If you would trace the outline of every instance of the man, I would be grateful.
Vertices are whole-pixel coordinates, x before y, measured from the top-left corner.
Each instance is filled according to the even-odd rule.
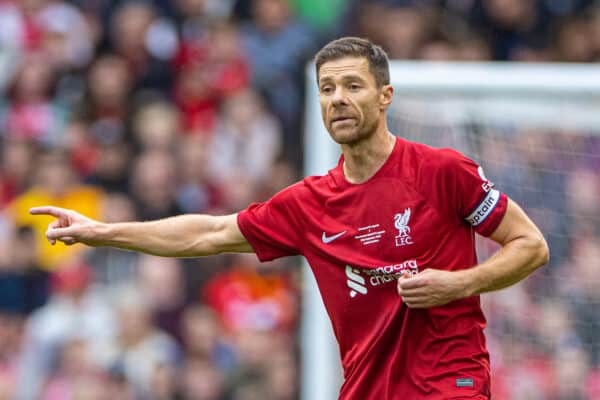
[[[478,294],[503,288],[520,281],[548,260],[548,248],[542,235],[521,209],[489,183],[480,167],[453,150],[435,149],[394,137],[386,128],[386,111],[392,100],[387,56],[381,48],[361,38],[343,38],[327,44],[315,57],[323,121],[333,139],[340,144],[343,154],[337,167],[323,177],[309,177],[282,191],[263,204],[254,204],[238,214],[224,216],[186,215],[144,223],[103,224],[68,210],[46,207],[31,209],[34,214],[51,214],[58,219],[48,227],[47,236],[51,242],[59,240],[68,244],[79,242],[94,246],[112,246],[164,256],[191,257],[227,252],[255,252],[262,261],[299,253],[306,257],[316,277],[340,347],[345,379],[339,398],[349,400],[490,399],[489,357],[483,333],[485,322],[479,302]],[[477,266],[474,244],[474,232],[488,236],[503,246],[494,256]]]

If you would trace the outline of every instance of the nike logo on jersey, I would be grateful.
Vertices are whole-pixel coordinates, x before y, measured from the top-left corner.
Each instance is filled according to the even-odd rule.
[[[339,238],[345,234],[346,234],[347,231],[344,231],[328,237],[325,232],[323,232],[322,237],[322,242],[325,244],[327,244]]]

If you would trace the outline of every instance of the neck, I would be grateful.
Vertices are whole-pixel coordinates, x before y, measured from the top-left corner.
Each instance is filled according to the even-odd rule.
[[[363,183],[372,177],[383,165],[391,154],[395,144],[395,137],[387,130],[387,126],[384,124],[382,129],[378,130],[375,134],[357,143],[342,145],[342,151],[344,155],[344,162],[343,169],[346,179],[350,182],[356,184]]]

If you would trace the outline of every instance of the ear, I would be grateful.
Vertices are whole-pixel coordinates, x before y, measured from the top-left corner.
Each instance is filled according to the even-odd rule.
[[[390,85],[385,85],[381,88],[380,95],[380,107],[382,111],[386,111],[389,106],[392,103],[394,90],[392,86]]]

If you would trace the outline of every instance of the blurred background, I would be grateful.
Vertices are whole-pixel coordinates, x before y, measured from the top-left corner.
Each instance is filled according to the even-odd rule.
[[[0,399],[102,399],[287,400],[299,398],[301,352],[298,335],[302,282],[295,258],[264,264],[258,272],[254,255],[232,255],[190,260],[165,259],[116,250],[48,245],[43,236],[50,219],[28,216],[30,206],[48,204],[75,209],[89,216],[111,222],[155,219],[183,213],[232,213],[265,199],[302,176],[305,81],[305,65],[329,39],[348,34],[367,37],[383,46],[394,60],[559,62],[586,63],[600,62],[600,1],[584,0],[246,0],[162,0],[149,1],[85,0],[0,0]],[[567,400],[600,399],[600,144],[598,132],[544,134],[512,129],[509,139],[494,139],[486,158],[499,165],[486,171],[499,187],[527,207],[549,238],[553,257],[549,266],[512,292],[484,301],[490,323],[487,333],[492,356],[494,398]],[[517,142],[522,169],[514,169]],[[408,131],[405,121],[394,126]]]

